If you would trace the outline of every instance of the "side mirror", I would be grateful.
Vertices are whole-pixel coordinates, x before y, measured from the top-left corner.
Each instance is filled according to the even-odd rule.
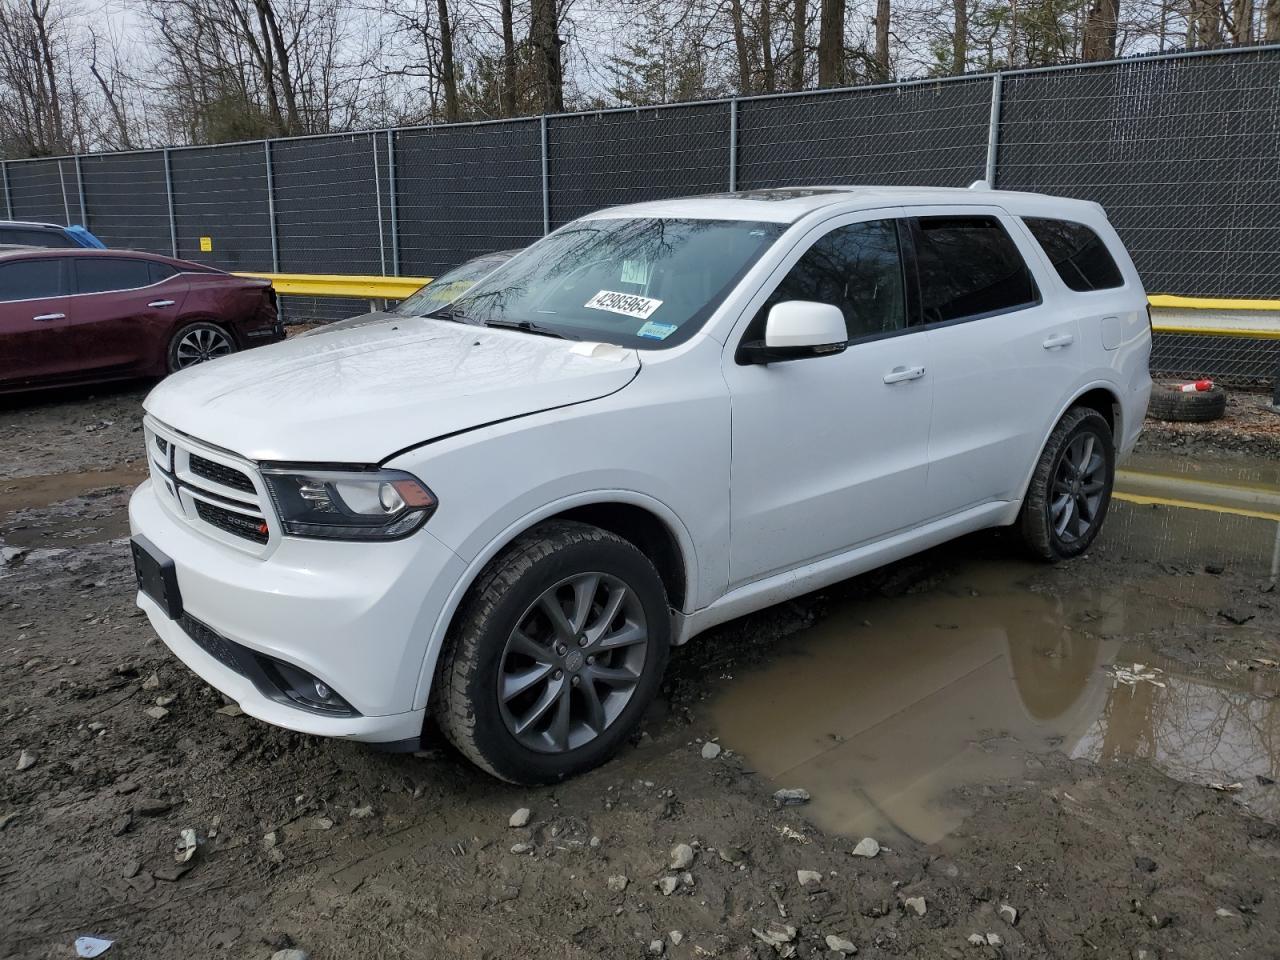
[[[848,333],[842,311],[834,305],[809,301],[788,301],[774,305],[767,316],[764,341],[747,341],[739,346],[736,357],[740,364],[765,364],[839,353],[846,349]]]

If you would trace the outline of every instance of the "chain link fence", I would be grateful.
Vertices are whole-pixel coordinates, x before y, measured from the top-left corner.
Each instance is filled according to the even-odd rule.
[[[686,195],[803,184],[868,183],[961,186],[987,178],[996,186],[1079,197],[1103,203],[1153,293],[1280,298],[1280,46],[1164,55],[1102,63],[688,104],[597,111],[548,117],[1,163],[4,212],[9,218],[84,224],[110,245],[175,255],[233,270],[431,276],[483,252],[525,246],[555,227],[603,206]],[[1182,337],[1157,344],[1156,359],[1170,374],[1205,373],[1259,381],[1270,378],[1276,349],[1265,341]],[[287,298],[286,311],[294,319],[335,319],[359,309],[350,301]]]

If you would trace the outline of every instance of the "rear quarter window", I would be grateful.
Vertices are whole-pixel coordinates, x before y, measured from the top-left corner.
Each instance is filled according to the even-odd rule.
[[[1120,269],[1103,241],[1090,227],[1077,222],[1048,218],[1028,218],[1024,222],[1044,251],[1060,277],[1070,289],[1081,292],[1121,287],[1124,282]]]

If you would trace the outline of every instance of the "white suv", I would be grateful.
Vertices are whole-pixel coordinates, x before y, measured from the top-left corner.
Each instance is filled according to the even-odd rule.
[[[466,756],[501,779],[550,782],[603,762],[633,730],[659,684],[670,648],[719,623],[984,527],[1016,524],[1034,553],[1048,560],[1078,556],[1090,545],[1106,515],[1116,462],[1135,446],[1149,395],[1150,324],[1142,283],[1100,206],[1089,202],[973,189],[826,187],[753,191],[608,209],[558,229],[431,316],[389,315],[382,321],[278,344],[180,372],[160,384],[144,403],[150,474],[129,505],[141,606],[174,654],[254,717],[299,731],[414,749],[429,712]]]

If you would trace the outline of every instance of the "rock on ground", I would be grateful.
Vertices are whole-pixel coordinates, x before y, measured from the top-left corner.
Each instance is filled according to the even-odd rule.
[[[854,856],[873,858],[877,856],[881,849],[879,843],[873,838],[869,837],[865,837],[857,844],[852,852]]]
[[[826,935],[825,942],[828,949],[841,953],[847,956],[853,955],[857,952],[857,948],[849,939],[835,935]]]
[[[821,884],[823,876],[820,872],[812,870],[802,869],[797,871],[797,880],[802,887],[807,887]]]
[[[685,870],[693,864],[695,856],[693,848],[689,844],[683,843],[675,845],[670,851],[669,867],[674,870]]]

